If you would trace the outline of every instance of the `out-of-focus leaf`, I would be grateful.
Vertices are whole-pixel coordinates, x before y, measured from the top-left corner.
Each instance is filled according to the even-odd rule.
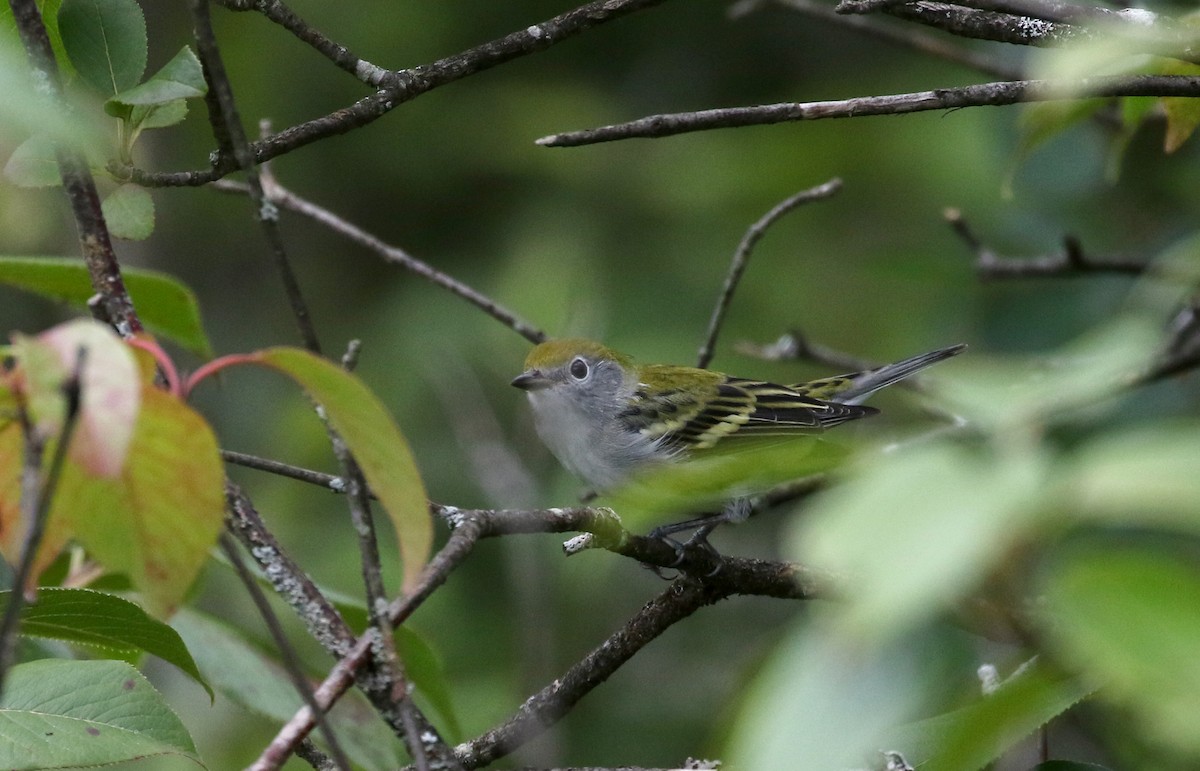
[[[290,718],[303,703],[291,683],[290,675],[275,658],[264,653],[235,630],[206,614],[186,608],[176,615],[171,623],[195,653],[200,668],[224,697],[254,712],[282,722]],[[354,691],[341,698],[329,716],[333,729],[341,745],[354,762],[371,771],[389,771],[402,765],[398,741],[361,694]],[[313,738],[321,741],[318,731]]]
[[[913,645],[885,646],[879,649],[836,634],[820,634],[824,630],[813,624],[804,629],[797,627],[782,641],[751,686],[731,733],[728,754],[731,767],[747,769],[843,769],[876,767],[881,748],[895,749],[884,742],[892,727],[913,718],[927,697],[928,678]]]
[[[1182,528],[1194,533],[1200,532],[1200,475],[1197,471],[1197,460],[1200,456],[1200,426],[1190,422],[1144,426],[1106,434],[1081,448],[1058,475],[1079,516],[1132,525],[1156,524]]]
[[[127,287],[134,300],[144,325],[153,332],[171,339],[201,357],[208,358],[213,354],[202,325],[197,298],[188,287],[166,274],[154,271],[126,267],[121,270]],[[76,258],[0,256],[0,284],[5,284],[84,307],[94,293],[86,266]]]
[[[138,185],[130,183],[120,186],[103,200],[102,209],[106,223],[112,235],[118,238],[130,240],[144,240],[150,236],[154,228],[154,204],[149,191]]]
[[[58,12],[63,0],[38,0],[37,4],[41,11],[43,24],[51,44],[60,73],[64,78],[73,77],[75,73],[63,46],[58,20]],[[3,3],[0,7],[0,46],[9,45],[18,49],[21,44],[11,6]]]
[[[1081,338],[1055,352],[1020,362],[1005,362],[973,355],[971,368],[960,370],[954,378],[943,378],[940,382],[941,396],[972,421],[993,430],[1006,430],[1016,426],[1057,422],[1074,417],[1077,408],[1094,405],[1098,401],[1123,389],[1131,377],[1145,370],[1158,348],[1161,331],[1157,323],[1131,316]]]
[[[1126,547],[1080,549],[1067,554],[1050,569],[1044,580],[1044,632],[1063,660],[1103,685],[1098,695],[1126,706],[1148,737],[1200,759],[1200,660],[1195,654],[1200,636],[1200,569],[1156,551]]]
[[[1168,153],[1173,153],[1187,141],[1200,123],[1200,106],[1194,98],[1166,97],[1161,100],[1167,119],[1167,124],[1163,150]],[[1200,65],[1170,59],[1163,62],[1160,72],[1166,75],[1178,75],[1195,76],[1200,74]]]
[[[108,104],[117,104],[129,107],[136,106],[163,105],[178,100],[203,96],[207,91],[207,85],[204,79],[200,62],[190,47],[184,46],[167,64],[145,82],[123,91],[110,98]]]
[[[19,631],[21,635],[57,640],[124,655],[150,653],[176,666],[206,689],[211,698],[214,692],[201,676],[191,655],[176,631],[166,624],[150,617],[139,606],[120,597],[88,589],[40,588],[36,602],[22,607]],[[0,613],[7,605],[12,592],[0,592]]]
[[[82,79],[100,93],[109,96],[119,93],[136,85],[144,72],[147,60],[147,37],[145,20],[141,9],[136,0],[63,0],[58,16],[59,26],[67,54]]]
[[[1035,663],[1012,677],[994,692],[983,696],[975,703],[948,713],[900,727],[885,745],[899,749],[910,763],[924,771],[965,771],[982,768],[1002,755],[1013,746],[1084,698],[1091,691],[1082,685],[1048,673]]]
[[[4,168],[4,176],[15,185],[31,188],[60,186],[61,181],[54,143],[50,138],[42,135],[34,135],[18,146],[9,158]]]
[[[1011,198],[1014,179],[1021,165],[1025,163],[1038,147],[1065,132],[1070,128],[1093,116],[1107,104],[1107,99],[1073,99],[1053,101],[1033,102],[1020,106],[1019,140],[1002,185],[1004,197]]]
[[[788,542],[787,554],[801,563],[828,569],[838,576],[838,615],[857,639],[885,639],[916,626],[972,590],[1005,551],[1025,535],[1038,501],[1038,490],[1045,472],[1043,458],[1031,450],[995,457],[981,457],[959,447],[929,444],[905,449],[902,453],[860,460],[858,473],[807,503]]]
[[[108,121],[94,119],[92,112],[63,110],[60,105],[34,89],[28,62],[14,29],[12,36],[0,34],[0,132],[26,137],[35,135],[54,142],[64,142],[91,157],[102,157],[108,146],[108,137],[101,123]],[[0,4],[0,8],[10,10],[6,4]]]
[[[424,487],[406,440],[390,415],[373,393],[357,378],[323,359],[300,349],[277,347],[254,354],[247,359],[275,369],[291,377],[314,399],[324,407],[331,425],[342,437],[354,455],[367,481],[391,519],[399,542],[399,548],[403,561],[404,587],[412,587],[427,561],[432,539],[432,523]]]
[[[718,450],[697,454],[685,463],[661,465],[639,475],[615,493],[608,503],[621,513],[625,526],[637,530],[667,522],[673,517],[694,516],[702,512],[718,512],[727,501],[763,492],[776,485],[837,467],[847,458],[847,450],[836,444],[810,435],[780,440],[756,442],[746,441],[727,452]]]
[[[38,336],[38,343],[48,346],[55,352],[64,375],[69,375],[75,368],[80,349],[85,351],[80,379],[81,401],[78,422],[70,447],[71,457],[89,473],[110,478],[119,474],[124,467],[140,405],[141,385],[134,360],[128,348],[109,327],[96,321],[80,319],[57,326]]]
[[[120,661],[80,661],[42,660],[15,666],[9,673],[0,703],[0,767],[17,771],[24,770],[93,767],[142,758],[172,755],[187,757],[203,767],[187,729],[157,691],[134,667]]]

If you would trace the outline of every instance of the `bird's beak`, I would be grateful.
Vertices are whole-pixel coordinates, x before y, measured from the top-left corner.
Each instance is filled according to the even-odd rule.
[[[532,369],[524,372],[515,378],[511,383],[513,386],[526,391],[535,391],[545,389],[551,385],[552,381],[546,377],[537,369]]]

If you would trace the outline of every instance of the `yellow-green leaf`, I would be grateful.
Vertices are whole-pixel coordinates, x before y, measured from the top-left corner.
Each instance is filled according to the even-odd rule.
[[[326,360],[300,349],[276,347],[254,355],[248,358],[290,376],[314,399],[324,407],[331,425],[341,436],[354,455],[369,485],[393,522],[403,563],[404,587],[411,588],[428,558],[432,537],[432,523],[426,495],[421,478],[404,436],[381,402],[359,379]]]

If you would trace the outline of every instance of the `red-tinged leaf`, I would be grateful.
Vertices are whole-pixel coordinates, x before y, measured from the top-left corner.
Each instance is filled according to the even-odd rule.
[[[110,570],[126,573],[152,613],[162,616],[171,613],[202,568],[221,528],[224,509],[224,475],[214,434],[202,417],[173,396],[153,388],[145,389],[128,461],[119,481],[90,481],[77,474],[65,474],[54,504],[70,534]]]
[[[108,477],[116,476],[121,471],[132,436],[140,402],[141,384],[134,359],[127,346],[106,326],[91,320],[77,320],[57,326],[39,336],[37,340],[53,349],[65,373],[75,370],[80,349],[84,351],[83,366],[80,376],[81,402],[78,423],[70,448],[72,458],[91,474]]]
[[[408,445],[396,424],[379,400],[360,380],[326,360],[299,349],[278,347],[245,358],[277,370],[291,377],[325,409],[332,427],[340,434],[354,455],[368,483],[393,522],[403,562],[405,588],[411,588],[428,558],[432,536],[432,524],[424,487]]]
[[[24,459],[23,454],[24,442],[19,424],[13,420],[0,424],[0,551],[11,566],[18,563],[28,524],[22,519],[20,504],[21,498],[20,477]],[[36,577],[52,563],[69,539],[61,528],[55,528],[53,517],[47,527],[34,560],[28,589],[36,587]]]
[[[86,473],[78,463],[68,459],[56,488],[42,546],[37,555],[31,586],[36,586],[36,576],[51,563],[66,542],[75,539],[111,571],[126,574],[152,614],[166,616],[174,609],[198,574],[220,530],[224,511],[223,472],[213,432],[200,416],[176,398],[156,388],[145,387],[127,462],[119,477],[105,480]],[[19,514],[22,440],[18,426],[11,424],[0,430],[0,544],[9,560],[19,553],[24,526]]]

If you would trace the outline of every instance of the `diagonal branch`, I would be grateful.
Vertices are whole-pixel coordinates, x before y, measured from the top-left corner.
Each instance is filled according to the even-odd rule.
[[[345,133],[373,122],[397,107],[435,88],[457,81],[520,57],[541,51],[603,23],[661,4],[665,0],[596,0],[500,38],[432,63],[394,72],[390,84],[376,92],[332,113],[288,128],[270,137],[251,144],[250,149],[255,163],[261,163],[327,137]],[[228,154],[217,154],[210,169],[181,172],[155,173],[129,167],[112,169],[113,173],[144,186],[153,187],[202,185],[225,176],[239,168],[237,161]]]
[[[657,138],[698,131],[811,120],[901,114],[982,106],[1000,106],[1020,103],[1101,97],[1127,96],[1190,97],[1200,96],[1200,77],[1135,75],[1085,78],[1073,81],[1039,80],[1004,81],[928,91],[830,101],[778,104],[655,115],[624,123],[551,135],[536,140],[539,145],[551,147],[570,147],[635,138]]]
[[[711,361],[719,331],[735,290],[746,268],[753,248],[772,224],[784,215],[802,204],[831,197],[842,187],[841,179],[835,178],[818,186],[796,193],[778,204],[765,214],[748,229],[734,254],[724,285],[710,319],[705,341],[699,351],[697,367],[705,369]]]

